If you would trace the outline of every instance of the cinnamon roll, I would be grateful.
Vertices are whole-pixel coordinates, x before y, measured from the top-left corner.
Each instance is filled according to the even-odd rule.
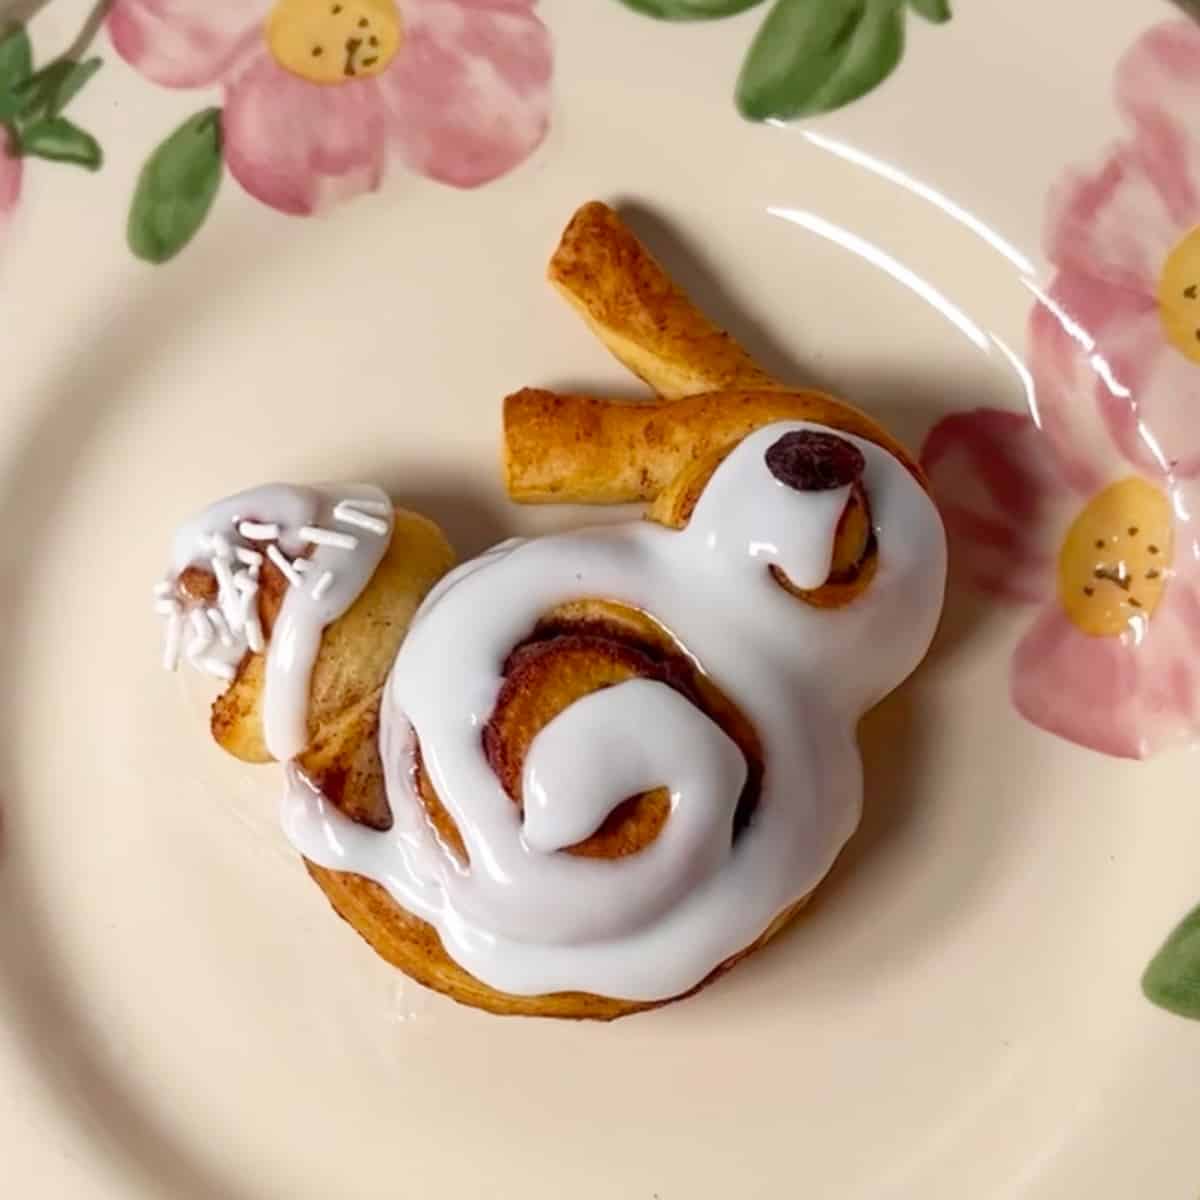
[[[386,686],[381,713],[381,747],[395,827],[383,835],[351,822],[294,771],[285,823],[335,907],[386,957],[428,985],[495,1012],[611,1018],[688,994],[764,942],[797,911],[830,868],[858,823],[862,789],[854,731],[860,715],[904,679],[923,657],[938,621],[944,575],[944,541],[938,516],[912,470],[888,450],[830,424],[774,419],[740,438],[700,485],[686,472],[660,492],[651,520],[511,543],[448,574],[418,612]],[[836,602],[821,594],[831,586],[845,589]]]
[[[367,489],[266,491],[224,501],[181,532],[162,606],[168,622],[168,658],[180,652],[180,632],[208,624],[187,655],[230,682],[214,709],[214,735],[242,759],[286,761],[285,832],[334,907],[382,957],[424,985],[492,1013],[611,1019],[678,999],[698,989],[770,939],[808,900],[859,823],[862,772],[854,734],[859,717],[919,665],[939,621],[945,578],[945,535],[916,465],[884,429],[833,396],[782,387],[696,309],[611,210],[590,204],[576,215],[551,263],[551,278],[617,356],[657,390],[656,402],[632,405],[525,389],[504,402],[504,472],[516,502],[646,503],[648,519],[503,544],[457,568],[439,531]]]

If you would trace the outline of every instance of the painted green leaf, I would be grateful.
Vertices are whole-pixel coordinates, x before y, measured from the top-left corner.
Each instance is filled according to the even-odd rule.
[[[94,58],[81,62],[69,59],[60,59],[41,69],[20,88],[21,104],[19,115],[22,121],[32,122],[60,116],[68,105],[102,66],[101,59]]]
[[[94,171],[99,168],[103,158],[101,149],[94,137],[63,117],[54,117],[21,128],[19,136],[21,150],[24,155],[79,165]]]
[[[871,91],[894,70],[903,52],[904,34],[903,0],[777,0],[749,51],[737,85],[737,102],[742,114],[753,120],[790,119],[837,109]]]
[[[1150,1001],[1169,1011],[1188,1018],[1200,1020],[1200,907],[1197,907],[1172,934],[1147,968],[1142,981],[1143,992]]]
[[[198,231],[208,214],[218,189],[223,169],[220,108],[209,108],[190,117],[164,140],[152,153],[142,168],[128,218],[127,239],[133,253],[148,262],[164,263],[180,252]]]
[[[919,15],[934,23],[941,24],[949,21],[952,16],[949,0],[908,0],[912,7]]]
[[[759,4],[763,0],[621,0],[626,6],[638,12],[661,20],[678,21],[707,20],[729,16],[742,12]]]
[[[32,51],[28,36],[23,26],[17,26],[0,36],[0,93],[12,93],[29,78],[32,71]]]

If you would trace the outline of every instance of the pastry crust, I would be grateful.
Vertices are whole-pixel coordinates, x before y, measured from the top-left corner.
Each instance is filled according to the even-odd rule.
[[[379,885],[362,877],[328,870],[306,861],[308,871],[335,909],[381,957],[419,983],[458,1002],[502,1016],[525,1016],[606,1021],[659,1007],[695,994],[776,936],[807,904],[806,896],[781,913],[752,944],[717,966],[701,983],[686,993],[661,1001],[631,1001],[576,992],[567,992],[533,996],[518,996],[493,989],[472,976],[450,958],[432,926],[407,912]]]
[[[522,503],[653,503],[648,516],[674,529],[685,526],[697,499],[722,458],[751,431],[778,420],[809,420],[867,439],[890,451],[921,481],[917,464],[885,430],[855,408],[821,392],[785,389],[759,368],[739,345],[704,317],[610,209],[595,202],[577,212],[550,264],[549,278],[613,353],[665,400],[631,405],[528,388],[508,397],[504,406],[504,470],[510,496]],[[751,773],[731,834],[734,838],[752,814],[763,767],[757,735],[739,711],[647,614],[599,598],[569,602],[546,614],[526,645],[515,647],[485,744],[494,770],[517,805],[524,753],[541,727],[578,697],[626,678],[657,677],[684,691],[741,745]],[[412,613],[452,558],[436,528],[406,516],[379,571],[358,603],[328,631],[314,675],[309,745],[299,764],[333,804],[355,821],[385,830],[391,823],[377,746],[380,691]],[[573,992],[528,997],[502,993],[473,977],[448,956],[434,927],[402,908],[384,888],[370,880],[306,862],[309,873],[337,911],[383,958],[418,982],[467,1005],[502,1015],[608,1020],[669,1004]],[[261,718],[262,660],[252,655],[214,712],[214,734],[228,750],[250,761],[263,761]],[[665,819],[661,792],[628,799],[591,837],[567,851],[609,859],[636,852],[655,839]],[[868,582],[875,562],[865,499],[850,506],[835,548],[835,575],[821,592],[828,603],[846,603]],[[429,820],[449,852],[468,857],[460,834],[420,764],[418,751],[416,789]],[[754,942],[716,966],[689,996],[769,941],[808,903],[811,892],[780,913]],[[817,593],[797,593],[811,604]]]
[[[309,746],[328,737],[338,724],[351,718],[382,688],[417,607],[430,589],[454,564],[455,554],[438,526],[420,514],[396,509],[392,537],[387,550],[365,589],[346,613],[325,629],[312,675],[308,712]],[[264,741],[262,717],[266,654],[246,654],[230,687],[213,704],[211,726],[214,739],[229,753],[246,762],[261,763],[273,761]],[[259,598],[261,620],[268,640],[287,584],[269,560],[263,566]]]
[[[762,755],[754,730],[729,699],[699,671],[665,630],[644,613],[608,601],[582,600],[560,606],[548,614],[524,645],[515,649],[506,666],[506,682],[485,733],[485,749],[504,788],[518,806],[524,756],[537,733],[558,713],[584,695],[632,678],[656,678],[685,692],[742,747],[751,771],[734,829],[739,831],[749,820],[761,781]],[[578,992],[531,996],[508,995],[481,983],[450,958],[432,926],[403,909],[380,885],[360,876],[332,871],[307,861],[306,866],[335,909],[381,956],[421,983],[464,1003],[503,1015],[530,1015],[607,1020],[658,1006],[668,1001],[642,1002]],[[611,860],[645,849],[661,831],[669,811],[665,792],[656,791],[628,798],[593,835],[564,852]],[[428,818],[446,849],[466,863],[467,852],[455,823],[437,796],[423,770],[418,768],[418,790]],[[752,945],[718,966],[700,986],[708,983],[774,934],[799,907],[797,903]],[[331,762],[310,772],[310,778],[347,816],[346,800],[330,787]],[[374,736],[367,742],[379,768]]]
[[[820,392],[803,390],[734,390],[696,395],[662,403],[636,404],[527,388],[508,396],[504,403],[504,465],[506,486],[512,499],[522,503],[612,504],[654,500],[693,463],[729,451],[754,430],[772,422],[788,420],[812,421],[866,439],[891,452],[923,483],[922,471],[903,447],[877,423],[845,402]]]
[[[589,202],[577,211],[564,233],[547,269],[549,279],[614,356],[662,397],[671,398],[726,389],[765,389],[778,386],[736,341],[702,314],[612,209],[599,202]]]

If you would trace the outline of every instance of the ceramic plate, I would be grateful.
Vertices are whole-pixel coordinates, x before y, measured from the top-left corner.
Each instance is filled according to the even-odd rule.
[[[227,1198],[499,1197],[657,1200],[733,1196],[1195,1199],[1200,1118],[1200,929],[1200,813],[1191,748],[1200,736],[1200,607],[1194,515],[1200,500],[1200,27],[1181,5],[845,0],[358,0],[376,33],[352,40],[318,0],[114,0],[105,12],[54,0],[15,6],[0,52],[0,243],[3,814],[0,1113],[7,1190],[21,1196]],[[692,1001],[605,1027],[490,1018],[409,986],[334,918],[276,828],[277,778],[239,768],[205,738],[200,691],[162,669],[149,597],[176,521],[201,503],[262,479],[370,478],[442,522],[464,555],[511,534],[577,523],[579,512],[519,510],[505,501],[496,467],[500,398],[523,384],[639,394],[543,281],[544,264],[569,214],[591,197],[610,201],[703,304],[780,377],[837,390],[876,414],[921,454],[951,532],[953,585],[943,630],[924,668],[863,724],[867,818],[811,912],[767,950]]]

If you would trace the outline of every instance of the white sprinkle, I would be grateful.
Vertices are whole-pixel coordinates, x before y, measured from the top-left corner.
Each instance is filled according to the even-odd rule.
[[[358,502],[343,500],[336,505],[334,511],[334,517],[338,522],[367,530],[377,535],[382,536],[388,532],[388,523],[378,516],[369,516],[357,507]],[[373,502],[361,502],[363,507]]]
[[[238,547],[235,552],[237,560],[248,566],[261,566],[263,559],[262,554],[254,550],[244,547]]]
[[[247,617],[245,624],[245,632],[249,649],[255,653],[262,653],[265,644],[261,624],[256,612]]]
[[[230,560],[214,558],[212,562],[218,581],[218,605],[228,625],[234,629],[238,629],[239,607],[239,598],[236,588],[235,579]]]
[[[234,587],[243,594],[250,594],[256,592],[259,586],[256,580],[246,571],[241,571],[234,575],[233,580]]]
[[[213,628],[204,610],[196,608],[191,610],[190,619],[195,636],[188,648],[189,657],[205,651],[211,644],[213,640]]]
[[[359,543],[359,539],[351,534],[328,530],[314,526],[305,526],[300,529],[299,534],[302,539],[316,545],[324,545],[346,550],[355,550]]]
[[[158,614],[164,616],[171,616],[179,612],[179,605],[175,600],[167,598],[155,600],[154,611]]]
[[[295,570],[294,566],[279,549],[278,544],[272,543],[267,550],[267,555],[270,559],[293,586],[302,586],[302,576]]]
[[[218,596],[220,604],[223,610],[228,613],[235,589],[233,572],[229,560],[221,557],[214,557],[211,561],[218,584]]]
[[[177,609],[168,619],[165,633],[162,664],[165,670],[173,671],[177,669],[180,653],[182,626],[182,615]]]
[[[196,666],[208,673],[229,682],[236,678],[236,669],[232,664],[215,657],[206,657],[197,661]]]
[[[232,558],[233,554],[233,548],[228,538],[222,533],[218,531],[212,534],[210,540],[213,552],[217,558],[228,560]]]
[[[258,606],[257,602],[258,590],[256,585],[254,590],[241,594],[235,629],[249,639],[250,635],[248,627],[252,619],[258,627],[259,634],[261,638],[261,625],[258,625]]]
[[[175,591],[175,585],[170,580],[164,580],[155,584],[153,588],[153,594],[156,598],[160,598],[169,596]]]
[[[238,531],[241,536],[254,541],[273,541],[280,536],[280,526],[275,523],[260,523],[249,521],[242,521],[238,526]]]
[[[334,577],[333,572],[327,570],[322,573],[313,586],[311,592],[311,597],[315,600],[321,599],[328,591],[334,581]]]
[[[207,611],[208,618],[214,629],[221,644],[230,649],[234,643],[230,628],[223,613],[218,608],[210,607]]]
[[[346,506],[367,513],[386,515],[392,512],[392,505],[387,501],[381,501],[366,499],[348,499],[341,502]]]

